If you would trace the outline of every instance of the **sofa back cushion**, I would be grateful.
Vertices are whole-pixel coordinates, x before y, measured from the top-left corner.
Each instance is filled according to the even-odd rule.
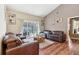
[[[53,31],[53,34],[59,35],[63,35],[65,33],[62,31]]]

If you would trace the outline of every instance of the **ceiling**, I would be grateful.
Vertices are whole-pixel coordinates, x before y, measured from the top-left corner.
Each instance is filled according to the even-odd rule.
[[[54,10],[54,9],[60,5],[61,4],[8,4],[7,7],[11,9],[23,12],[28,13],[33,15],[38,16],[44,17]]]

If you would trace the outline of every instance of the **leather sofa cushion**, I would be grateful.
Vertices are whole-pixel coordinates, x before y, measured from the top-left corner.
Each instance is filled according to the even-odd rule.
[[[22,44],[22,41],[18,39],[10,38],[8,39],[7,39],[5,43],[7,44],[7,49],[13,48]]]
[[[16,42],[10,42],[12,43],[7,43],[7,49],[9,49],[13,48],[17,46]]]

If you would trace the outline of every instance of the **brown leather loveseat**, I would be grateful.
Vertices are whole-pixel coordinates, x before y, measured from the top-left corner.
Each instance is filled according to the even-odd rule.
[[[6,37],[8,38],[4,38],[2,42],[2,54],[5,55],[38,55],[39,53],[39,46],[38,42],[25,43],[14,35],[13,33],[9,33]]]

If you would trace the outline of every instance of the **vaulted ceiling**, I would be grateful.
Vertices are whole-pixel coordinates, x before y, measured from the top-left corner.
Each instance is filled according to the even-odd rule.
[[[8,4],[7,7],[11,9],[23,12],[28,13],[33,15],[38,16],[44,17],[54,10],[54,9],[60,5],[61,4]]]

